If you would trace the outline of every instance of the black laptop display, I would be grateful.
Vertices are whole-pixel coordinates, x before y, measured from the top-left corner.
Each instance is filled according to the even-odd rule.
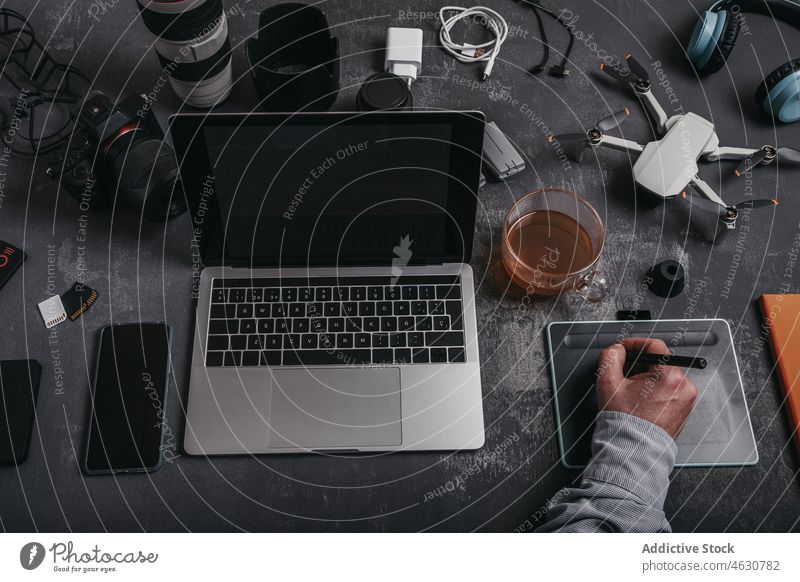
[[[204,265],[254,266],[351,265],[378,265],[391,263],[397,243],[406,236],[414,242],[408,264],[425,264],[433,262],[470,262],[480,161],[473,152],[481,150],[483,119],[479,112],[378,112],[374,113],[176,115],[171,121],[177,152],[188,152],[179,164]]]

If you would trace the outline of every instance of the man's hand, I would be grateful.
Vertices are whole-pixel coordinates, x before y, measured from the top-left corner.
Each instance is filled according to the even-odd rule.
[[[697,394],[697,390],[694,384],[686,378],[682,368],[662,365],[649,366],[647,371],[625,378],[623,369],[627,352],[645,352],[664,354],[670,354],[665,342],[655,339],[626,339],[620,344],[616,344],[603,350],[599,360],[597,386],[598,409],[628,413],[644,419],[658,426],[675,439],[679,434],[694,405]]]

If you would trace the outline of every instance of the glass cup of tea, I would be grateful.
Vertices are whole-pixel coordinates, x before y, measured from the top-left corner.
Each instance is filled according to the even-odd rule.
[[[505,270],[514,282],[529,294],[548,296],[558,295],[564,291],[574,291],[590,302],[598,302],[608,294],[608,282],[595,268],[603,249],[605,238],[605,228],[596,210],[581,196],[565,190],[554,188],[547,188],[529,193],[514,204],[505,219],[502,243],[502,260]]]

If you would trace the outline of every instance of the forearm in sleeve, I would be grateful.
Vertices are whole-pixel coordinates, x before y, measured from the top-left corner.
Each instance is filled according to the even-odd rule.
[[[669,484],[669,475],[674,466],[677,448],[672,438],[660,428],[650,422],[625,413],[604,411],[598,414],[592,441],[592,459],[583,474],[580,486],[560,490],[551,501],[547,514],[547,521],[536,531],[587,532],[603,531],[612,532],[671,532],[663,511],[663,506]]]

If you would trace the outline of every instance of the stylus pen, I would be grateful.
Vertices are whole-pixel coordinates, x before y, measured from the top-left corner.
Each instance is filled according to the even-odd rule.
[[[671,366],[700,369],[706,368],[707,364],[706,360],[701,357],[686,356],[670,354],[662,354],[645,352],[629,353],[626,357],[626,364],[630,366],[637,364],[664,365]]]

